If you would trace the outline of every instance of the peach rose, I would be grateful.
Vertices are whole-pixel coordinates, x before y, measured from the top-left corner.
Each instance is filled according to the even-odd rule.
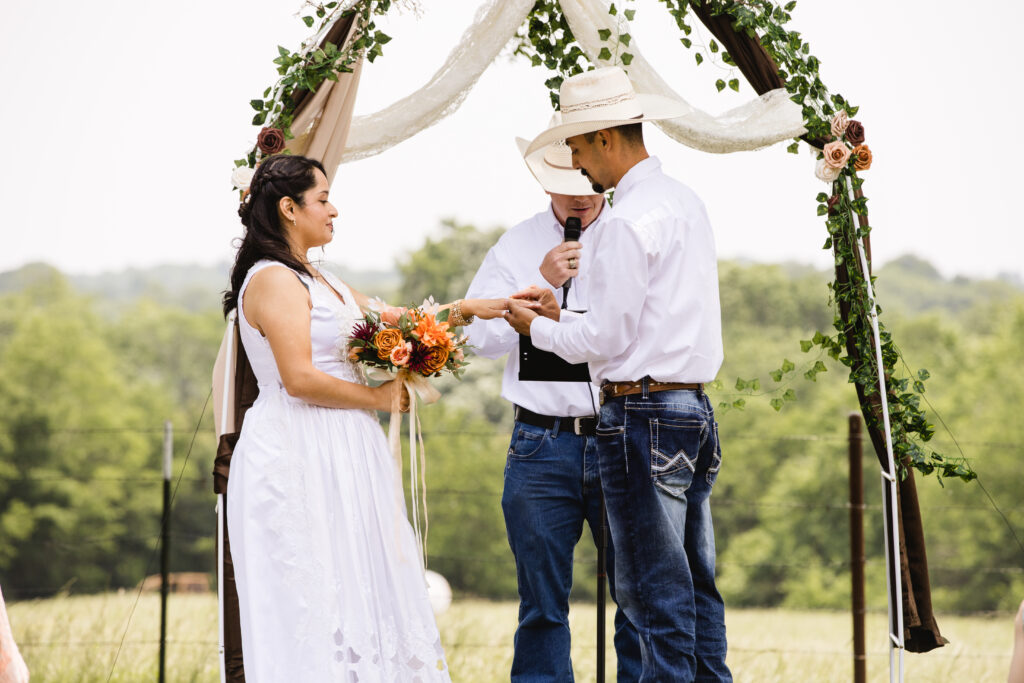
[[[403,367],[407,365],[412,353],[412,345],[409,341],[405,343],[397,345],[390,353],[390,360],[395,366]]]
[[[441,370],[445,365],[449,357],[449,353],[448,349],[442,346],[436,346],[429,349],[423,361],[423,368],[429,373],[433,373]]]
[[[867,170],[871,167],[872,159],[872,155],[867,145],[862,144],[855,147],[852,151],[852,155],[854,159],[854,168],[859,171]]]
[[[830,166],[823,159],[817,161],[815,172],[815,176],[820,180],[827,183],[831,183],[837,180],[840,175],[841,169]]]
[[[848,113],[844,110],[840,110],[831,118],[830,128],[832,135],[840,139],[846,131],[849,122]]]
[[[380,359],[388,359],[393,349],[397,346],[402,343],[402,335],[400,331],[396,329],[384,329],[377,332],[374,338],[374,343],[378,348],[377,354]]]
[[[406,309],[401,307],[388,307],[381,312],[380,317],[383,322],[392,326],[397,325],[400,318],[406,311]]]
[[[843,141],[833,141],[825,145],[823,151],[825,164],[837,169],[842,169],[848,162],[850,155],[850,150]]]
[[[348,360],[354,362],[359,362],[359,355],[362,349],[358,347],[350,347],[348,351]]]

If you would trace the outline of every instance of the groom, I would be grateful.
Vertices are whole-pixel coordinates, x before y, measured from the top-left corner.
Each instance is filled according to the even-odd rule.
[[[521,381],[519,336],[500,319],[475,322],[465,330],[477,353],[493,359],[508,354],[501,395],[515,405],[515,422],[506,465],[502,503],[509,543],[515,557],[519,592],[521,600],[511,675],[512,681],[560,683],[573,680],[568,619],[574,549],[587,522],[597,543],[603,530],[594,432],[597,395],[588,382]],[[488,252],[465,297],[502,297],[539,282],[559,304],[565,282],[572,278],[567,303],[570,309],[586,309],[592,234],[609,210],[602,195],[593,191],[586,179],[571,168],[571,153],[560,139],[527,164],[551,200],[548,208],[508,230]],[[618,660],[618,681],[638,681],[641,655],[636,631],[619,609],[615,618],[615,644]],[[579,218],[583,231],[578,241],[563,241],[564,227],[569,217]],[[615,595],[615,578],[612,566],[613,550],[608,548],[608,571],[613,599]],[[521,153],[529,142],[519,139]]]
[[[715,550],[709,498],[721,464],[716,421],[703,385],[715,378],[723,358],[716,258],[712,231],[702,202],[690,189],[662,173],[660,162],[646,153],[641,122],[675,118],[684,113],[683,104],[666,98],[636,94],[626,74],[616,66],[587,72],[565,80],[559,89],[563,124],[548,128],[531,143],[525,154],[530,160],[552,141],[564,138],[572,153],[573,165],[589,178],[595,192],[615,188],[614,205],[601,225],[593,229],[588,311],[578,319],[564,320],[550,291],[534,287],[522,295],[540,301],[542,315],[523,305],[511,305],[506,318],[519,333],[531,335],[535,347],[554,352],[571,363],[588,362],[592,379],[601,389],[602,404],[597,432],[597,454],[611,534],[616,550],[615,564],[619,604],[640,634],[643,659],[642,681],[732,681],[727,665],[723,602],[715,585]]]

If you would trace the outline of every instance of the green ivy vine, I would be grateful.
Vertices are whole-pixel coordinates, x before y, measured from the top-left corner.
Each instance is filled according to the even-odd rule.
[[[382,47],[392,38],[376,28],[374,17],[384,15],[391,8],[392,0],[360,0],[345,10],[336,0],[322,4],[307,2],[305,8],[309,13],[301,17],[307,27],[317,26],[314,36],[307,40],[297,52],[278,45],[278,56],[273,60],[280,76],[277,82],[265,89],[261,98],[251,100],[250,104],[256,112],[251,123],[280,131],[285,141],[294,138],[291,128],[299,98],[303,92],[313,92],[324,80],[338,81],[338,73],[351,73],[356,62],[363,55],[370,63],[383,53]],[[355,33],[348,45],[341,47],[326,40],[321,47],[317,38],[336,22],[353,16],[356,23]],[[243,158],[235,161],[236,167],[246,166],[254,168],[267,151],[257,144]]]
[[[713,15],[728,15],[734,30],[758,40],[775,62],[791,99],[801,107],[808,140],[831,140],[826,149],[838,156],[824,173],[832,192],[817,195],[817,215],[824,216],[828,236],[823,248],[833,250],[836,264],[847,276],[830,283],[830,302],[835,307],[834,334],[816,332],[811,339],[800,342],[803,353],[816,348],[849,368],[849,382],[856,384],[866,400],[879,397],[877,357],[871,322],[874,317],[878,325],[894,455],[901,468],[907,463],[922,473],[970,480],[977,477],[964,458],[948,458],[921,445],[929,441],[935,432],[921,406],[929,373],[923,369],[906,377],[895,372],[902,358],[892,336],[877,317],[880,311],[870,294],[875,282],[864,280],[860,247],[871,229],[867,222],[867,198],[862,193],[863,180],[857,172],[871,167],[870,152],[863,143],[863,126],[855,131],[841,124],[859,110],[838,93],[830,93],[818,74],[820,63],[799,33],[785,29],[796,1],[780,6],[769,0],[703,0]],[[520,32],[515,52],[555,74],[544,82],[551,92],[552,105],[558,108],[558,90],[564,78],[592,69],[555,0],[537,0]],[[716,90],[740,90],[733,59],[714,39],[698,45],[690,21],[688,0],[661,0],[682,32],[681,45],[694,51],[696,65],[721,62],[732,77],[716,79]],[[633,56],[618,47],[628,48],[631,41],[625,22],[617,21],[618,35],[603,29],[598,36],[608,44],[598,57],[628,67]],[[788,359],[769,373],[777,388],[767,392],[776,411],[797,398],[794,390],[783,385],[798,368]],[[754,395],[761,392],[761,379],[736,379],[736,391]],[[828,368],[819,355],[802,374],[810,382]],[[747,401],[742,396],[719,407],[742,409]],[[800,140],[796,138],[786,149],[797,154]],[[867,419],[880,428],[873,411],[864,411]],[[631,7],[621,12],[628,23],[635,12]],[[608,14],[619,17],[619,8],[612,3]],[[825,161],[825,153],[819,152],[819,169]]]

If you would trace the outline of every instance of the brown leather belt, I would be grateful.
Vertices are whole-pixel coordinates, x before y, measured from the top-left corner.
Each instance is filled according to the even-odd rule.
[[[606,382],[601,387],[601,396],[602,402],[610,398],[643,393],[643,380],[615,382]],[[647,392],[656,392],[674,390],[692,390],[703,391],[704,387],[702,383],[661,382],[653,380],[647,380]]]

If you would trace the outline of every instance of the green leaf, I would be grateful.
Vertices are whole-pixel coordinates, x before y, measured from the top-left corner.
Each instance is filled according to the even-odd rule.
[[[623,53],[620,58],[622,62],[625,66],[629,66],[631,63],[634,57],[631,53]]]
[[[279,55],[282,57],[287,57],[290,55],[290,51],[287,49],[279,45],[278,47]]]
[[[635,14],[635,10],[633,9],[626,9],[628,10],[624,10],[624,14],[628,22],[629,21],[633,21]]]
[[[810,351],[813,346],[813,342],[806,340],[801,340],[800,343],[801,350],[806,353]]]
[[[623,33],[618,38],[619,42],[627,46],[629,46],[631,40],[631,36],[627,33]]]
[[[612,33],[610,29],[598,29],[599,38],[603,41],[607,41]]]
[[[735,388],[738,391],[744,391],[747,387],[747,382],[741,378],[737,378]]]
[[[436,322],[444,322],[448,320],[450,313],[450,308],[446,308],[446,309],[439,311],[435,317]]]
[[[930,378],[930,372],[926,369],[921,368],[917,374],[920,380],[926,380]]]
[[[783,373],[787,373],[793,371],[795,368],[795,364],[787,359],[784,359],[781,369]]]
[[[614,3],[612,3],[609,8],[608,13],[613,16],[617,15],[618,11]]]
[[[734,78],[734,79],[729,80],[728,85],[731,89],[737,92],[739,91],[739,80]]]
[[[787,152],[794,154],[799,154],[799,142],[794,142],[787,146]]]
[[[715,83],[716,88],[720,93],[726,86],[726,82],[722,79],[717,79]]]
[[[682,44],[687,48],[691,48],[692,44],[692,42],[689,38],[685,38],[685,37],[680,39]]]
[[[717,42],[713,39],[711,39],[709,44],[709,48],[712,53],[717,53],[719,50],[719,46]]]
[[[703,55],[699,52],[695,54],[696,63],[699,65],[704,61]]]
[[[599,60],[604,60],[606,61],[611,59],[612,55],[610,51],[607,47],[603,47],[600,51],[598,57]]]
[[[314,23],[314,18],[309,16],[304,16],[303,15],[302,20],[306,25],[308,27],[312,27]]]
[[[778,383],[782,381],[783,376],[783,372],[780,370],[774,370],[769,373],[774,382]]]
[[[257,111],[262,111],[264,107],[264,103],[263,100],[258,99],[254,99],[249,102],[252,108]]]
[[[797,3],[796,0],[791,0],[791,1],[787,3],[784,7],[785,11],[787,12],[791,12],[795,7]]]
[[[746,402],[744,398],[739,398],[732,402],[732,407],[740,410],[744,409]]]
[[[752,391],[759,391],[761,387],[760,381],[757,377],[748,382],[748,385]]]
[[[791,389],[787,389],[784,393],[782,398],[786,401],[796,401],[797,397],[795,390]]]
[[[784,404],[783,399],[779,398],[772,398],[769,402],[772,408],[774,408],[776,412],[780,412],[782,408]]]

